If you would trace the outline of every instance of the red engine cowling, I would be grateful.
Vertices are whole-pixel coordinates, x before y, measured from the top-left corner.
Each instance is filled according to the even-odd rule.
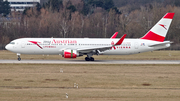
[[[64,50],[63,55],[64,58],[76,58],[77,56],[77,51],[75,50]]]

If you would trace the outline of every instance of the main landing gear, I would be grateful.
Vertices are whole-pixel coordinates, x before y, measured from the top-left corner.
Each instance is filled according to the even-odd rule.
[[[87,57],[84,59],[87,61],[94,61],[94,60],[93,56],[92,58],[93,54],[87,54]]]
[[[90,57],[86,57],[85,60],[88,61],[94,61],[94,58],[92,57],[88,58]]]
[[[18,59],[18,61],[21,61],[20,55],[21,54],[17,53]]]

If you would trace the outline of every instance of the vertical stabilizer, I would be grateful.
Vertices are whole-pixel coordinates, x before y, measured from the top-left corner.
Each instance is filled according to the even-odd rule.
[[[155,41],[163,42],[166,36],[168,31],[173,18],[175,13],[167,13],[156,25],[152,27],[150,31],[147,33],[146,34],[146,35],[139,39],[143,39]]]

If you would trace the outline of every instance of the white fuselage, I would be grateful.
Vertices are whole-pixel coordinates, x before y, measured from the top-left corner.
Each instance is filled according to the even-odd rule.
[[[110,46],[111,46],[119,40],[117,39],[108,39],[90,38],[92,39],[86,38],[22,38],[14,40],[13,39],[14,44],[8,44],[5,48],[13,52],[21,54],[40,54],[57,55],[55,54],[61,55],[63,54],[63,50],[67,49],[71,49],[75,50],[95,47]],[[140,39],[124,39],[123,43],[120,45],[119,45],[112,47],[112,49],[101,52],[100,55],[124,55],[135,54],[143,52],[151,51],[159,49],[166,48],[170,46],[170,44],[166,44],[155,47],[149,47],[149,45],[158,44],[162,42]],[[89,51],[80,51],[83,53],[87,53]],[[37,44],[35,43],[30,42],[30,41],[37,42]]]

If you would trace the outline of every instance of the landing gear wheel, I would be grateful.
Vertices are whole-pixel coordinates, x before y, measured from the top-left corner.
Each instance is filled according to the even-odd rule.
[[[90,58],[86,57],[85,59],[86,61],[90,61]]]
[[[89,59],[92,61],[94,61],[94,58],[92,57]]]
[[[22,58],[18,57],[18,61],[21,61],[21,59]]]
[[[94,61],[94,58],[92,57],[89,58],[87,57],[84,59],[87,61]]]

